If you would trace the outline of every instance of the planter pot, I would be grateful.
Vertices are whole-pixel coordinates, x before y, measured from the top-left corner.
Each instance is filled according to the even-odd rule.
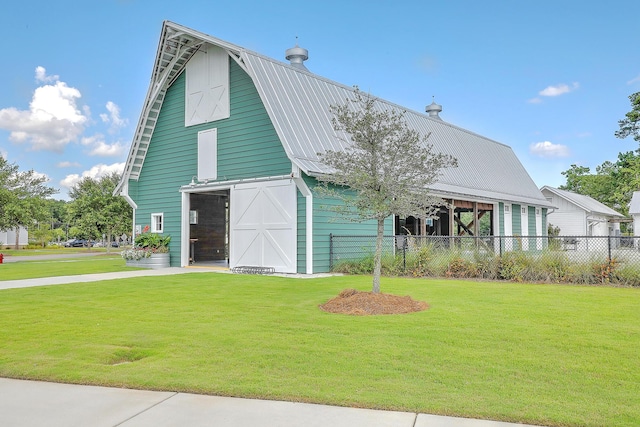
[[[156,253],[158,254],[153,254],[148,258],[142,258],[139,260],[126,260],[126,265],[132,267],[146,268],[157,269],[162,268],[166,268],[170,267],[170,253]]]

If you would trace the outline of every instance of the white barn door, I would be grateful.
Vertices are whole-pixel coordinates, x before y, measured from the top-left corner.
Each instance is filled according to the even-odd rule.
[[[230,198],[230,267],[245,266],[274,267],[276,272],[296,273],[297,251],[297,217],[296,188],[293,180],[288,180],[271,181],[237,185],[231,189]]]

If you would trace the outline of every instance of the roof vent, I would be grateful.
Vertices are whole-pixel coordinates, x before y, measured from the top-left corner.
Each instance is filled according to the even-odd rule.
[[[434,99],[431,104],[426,107],[425,110],[429,115],[429,117],[439,120],[443,120],[439,117],[439,114],[442,110],[442,106],[438,104],[435,103]]]
[[[303,62],[308,59],[308,50],[300,47],[296,43],[296,46],[292,48],[286,50],[285,54],[287,60],[289,60],[291,65],[295,67],[303,70],[308,71]]]

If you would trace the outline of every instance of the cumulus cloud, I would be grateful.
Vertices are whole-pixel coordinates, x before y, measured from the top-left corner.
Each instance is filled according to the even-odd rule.
[[[57,75],[48,76],[46,73],[46,69],[42,66],[38,66],[35,71],[35,75],[37,83],[38,82],[53,82],[59,80],[59,76]]]
[[[98,179],[114,172],[121,173],[124,171],[125,162],[115,163],[110,165],[98,164],[94,166],[90,169],[79,174],[73,174],[67,175],[64,179],[60,181],[60,186],[70,189],[74,187],[79,182],[84,178],[89,177],[94,179]]]
[[[105,113],[100,114],[100,117],[103,122],[111,125],[110,128],[110,132],[113,133],[117,132],[119,129],[127,125],[128,121],[120,117],[120,107],[111,101],[107,101],[106,108],[109,114]]]
[[[542,90],[538,92],[539,96],[528,100],[527,102],[530,103],[537,104],[542,102],[542,97],[554,97],[569,93],[578,89],[579,87],[579,82],[575,82],[570,85],[563,83],[555,85],[548,86]]]
[[[560,144],[555,144],[549,141],[544,141],[542,142],[538,142],[530,145],[530,153],[531,153],[540,157],[547,158],[567,157],[570,155],[570,151],[568,147],[564,145]]]
[[[51,83],[39,87],[35,90],[28,110],[19,110],[13,107],[0,109],[0,128],[10,131],[9,140],[18,143],[30,144],[30,148],[35,151],[46,150],[57,152],[62,152],[65,146],[69,143],[77,140],[84,130],[85,124],[89,118],[87,109],[82,110],[77,107],[77,100],[82,97],[80,91],[58,80],[58,76],[47,76],[44,67],[36,67],[36,80]]]
[[[103,134],[97,134],[89,137],[83,137],[81,140],[81,144],[89,148],[88,154],[91,156],[97,156],[114,157],[123,155],[125,151],[125,145],[119,141],[111,144],[105,142]]]

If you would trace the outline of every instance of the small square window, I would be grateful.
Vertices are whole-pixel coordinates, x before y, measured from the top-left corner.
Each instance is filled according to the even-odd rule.
[[[163,213],[152,213],[151,216],[151,232],[156,233],[163,233]]]

